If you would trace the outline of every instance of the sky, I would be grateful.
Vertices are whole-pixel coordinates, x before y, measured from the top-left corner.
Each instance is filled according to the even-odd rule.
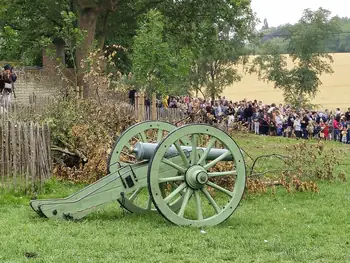
[[[270,27],[274,27],[278,26],[282,24],[290,23],[292,24],[297,22],[302,15],[303,10],[309,8],[312,10],[316,10],[320,7],[331,11],[333,16],[337,15],[341,17],[350,17],[350,0],[251,0],[251,5],[253,10],[257,15],[261,22],[266,18]]]

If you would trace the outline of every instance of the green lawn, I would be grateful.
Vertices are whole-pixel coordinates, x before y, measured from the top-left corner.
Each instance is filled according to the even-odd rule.
[[[225,224],[203,230],[179,227],[170,224],[157,214],[140,216],[127,214],[122,211],[117,204],[112,204],[101,211],[91,215],[81,222],[56,221],[40,218],[31,209],[28,204],[30,197],[6,194],[0,195],[0,262],[212,262],[350,262],[350,208],[350,183],[324,182],[319,184],[320,193],[302,193],[288,194],[284,189],[278,189],[276,196],[269,193],[246,197],[237,210]],[[286,139],[236,135],[237,142],[254,157],[270,152],[285,153],[284,145],[295,143],[295,141]],[[81,188],[71,184],[52,181],[46,187],[43,197],[63,197]],[[346,153],[342,155],[343,163],[350,162],[350,148],[343,145]],[[329,142],[328,147],[342,147],[340,145]],[[350,175],[350,166],[342,166],[345,171]]]

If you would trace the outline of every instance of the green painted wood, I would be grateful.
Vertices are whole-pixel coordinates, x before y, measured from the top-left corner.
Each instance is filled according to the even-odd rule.
[[[67,219],[78,220],[114,201],[122,199],[128,194],[147,185],[147,173],[148,165],[147,161],[142,163],[121,168],[115,173],[108,175],[97,182],[93,186],[89,186],[83,189],[76,194],[64,199],[45,200],[46,201],[39,204],[37,204],[40,211],[45,217],[52,219]],[[163,177],[172,177],[177,174],[177,170],[173,169],[169,169],[165,164],[160,167],[160,175]],[[127,181],[128,177],[132,179],[134,185],[129,188]],[[179,162],[181,157],[175,157],[170,160],[175,162]],[[173,204],[176,205],[177,201]],[[38,200],[39,203],[42,200]]]
[[[139,140],[145,143],[151,142],[151,138],[146,137],[146,133],[150,130],[154,130],[157,134],[156,139],[158,143],[164,138],[163,132],[169,132],[177,128],[175,126],[167,122],[157,121],[146,121],[134,125],[130,127],[122,133],[116,142],[114,147],[109,157],[108,164],[108,172],[112,173],[119,169],[119,164],[123,166],[128,164],[121,161],[121,154],[123,150],[127,151],[131,149],[127,149],[134,146],[131,142],[137,140]],[[122,199],[117,201],[127,210],[132,213],[142,214],[143,213],[155,212],[156,210],[151,204],[151,198],[149,197],[147,188],[142,189],[135,189],[135,191],[129,194]],[[148,202],[142,202],[138,199],[140,198],[130,199],[135,194],[137,195],[139,192],[144,195],[147,195]]]
[[[197,227],[212,226],[219,224],[228,219],[238,206],[245,190],[246,178],[245,163],[240,149],[232,138],[224,132],[212,126],[196,124],[184,126],[173,131],[158,145],[149,166],[148,173],[148,187],[154,204],[161,215],[171,222],[177,225],[185,225]],[[197,156],[197,142],[192,139],[192,149],[191,153],[196,153],[196,156],[189,155],[190,163],[184,160],[175,163],[164,157],[169,148],[183,137],[203,137],[203,135],[209,137],[207,148]],[[233,191],[223,188],[208,179],[221,176],[234,176],[235,181]],[[212,172],[208,170],[217,163],[224,160],[230,154],[235,165],[231,170],[219,172]],[[211,149],[217,142],[221,142],[225,147],[227,151],[209,162],[206,161]],[[171,193],[165,197],[161,194],[163,189],[159,182],[165,182],[168,180],[176,180],[180,185]],[[179,171],[177,178],[162,178],[160,170],[164,163],[170,167]],[[169,202],[181,192],[184,197],[179,211],[174,211],[169,208]],[[222,195],[217,197],[210,194],[208,190],[208,186],[214,189]],[[187,208],[195,207],[195,214],[185,213]],[[224,196],[224,205],[218,205],[219,199]],[[213,215],[207,211],[209,208],[213,210]],[[191,206],[191,201],[196,205]],[[207,218],[205,214],[211,214]],[[192,159],[196,161],[193,165]]]

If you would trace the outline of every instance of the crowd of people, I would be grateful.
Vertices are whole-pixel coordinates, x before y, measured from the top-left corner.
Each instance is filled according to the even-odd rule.
[[[190,116],[197,114],[204,113],[204,121],[210,124],[221,123],[225,124],[229,127],[239,123],[257,135],[266,135],[302,138],[304,139],[315,138],[338,141],[344,143],[350,144],[350,107],[347,111],[343,112],[338,108],[334,111],[325,110],[321,111],[303,109],[297,110],[288,105],[265,104],[261,101],[254,100],[250,101],[245,99],[241,101],[234,102],[221,96],[218,100],[212,101],[199,98],[192,98],[188,96],[180,97],[173,97],[168,96],[157,101],[157,107],[162,108],[179,108],[184,111]]]

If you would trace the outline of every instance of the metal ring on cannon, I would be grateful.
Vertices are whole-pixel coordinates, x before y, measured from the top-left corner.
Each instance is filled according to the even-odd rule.
[[[177,225],[187,225],[199,227],[217,225],[229,218],[239,204],[244,193],[246,181],[245,163],[240,149],[232,138],[226,133],[218,129],[211,126],[198,124],[199,125],[189,125],[181,127],[173,131],[156,146],[153,153],[149,150],[148,155],[153,155],[148,168],[148,186],[150,195],[155,206],[161,215],[171,222]],[[170,168],[178,171],[178,176],[167,177],[163,173],[161,178],[160,168],[165,164]],[[180,194],[184,196],[179,211],[173,211],[169,205],[171,201],[179,197]],[[191,153],[189,157],[184,154],[184,149],[189,149],[181,144],[181,139],[191,137]],[[166,157],[168,153],[174,151],[175,148],[182,160],[175,163]],[[172,189],[164,195],[166,184],[177,182],[177,187]],[[220,170],[220,165],[226,165],[224,169]],[[231,182],[232,184],[231,190],[227,185]]]
[[[167,122],[153,121],[147,121],[133,125],[130,127],[121,134],[115,144],[108,161],[108,173],[111,174],[115,172],[120,168],[113,164],[118,163],[123,166],[142,161],[137,159],[133,153],[133,147],[137,142],[150,143],[159,143],[169,132],[174,130],[177,127]],[[118,200],[119,203],[127,210],[132,213],[146,213],[152,211],[156,211],[156,209],[152,207],[151,199],[148,194],[147,188],[143,187],[138,189]],[[174,204],[171,209],[179,209],[179,207]],[[189,139],[185,143],[190,144]],[[141,198],[146,198],[146,200],[141,200]]]

